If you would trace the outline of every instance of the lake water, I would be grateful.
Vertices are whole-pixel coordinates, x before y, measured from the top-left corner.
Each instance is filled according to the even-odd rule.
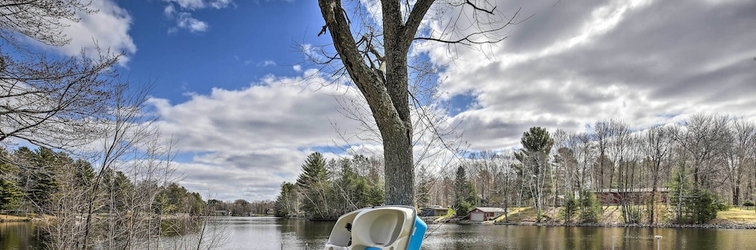
[[[430,224],[422,249],[431,250],[492,249],[540,249],[547,250],[612,249],[613,244],[615,249],[656,249],[655,235],[662,236],[661,249],[691,249],[695,250],[714,249],[726,250],[747,249],[756,249],[756,230],[690,229],[634,228],[562,227],[509,226],[494,225]],[[223,234],[216,238],[223,243],[223,249],[323,249],[334,222],[314,222],[302,220],[289,220],[273,218],[237,217],[219,217],[213,222]],[[0,223],[0,249],[38,249],[38,243],[33,240],[33,225],[29,223]]]

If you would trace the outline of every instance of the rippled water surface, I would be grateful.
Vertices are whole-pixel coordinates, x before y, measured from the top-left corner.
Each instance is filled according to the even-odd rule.
[[[497,225],[475,225],[433,224],[428,227],[428,232],[422,249],[435,250],[487,249],[540,249],[547,250],[612,249],[656,249],[658,244],[654,239],[655,235],[662,236],[660,249],[691,249],[695,250],[722,249],[756,249],[756,230],[690,229],[632,228],[564,227],[505,226]],[[290,220],[274,218],[244,217],[223,217],[214,219],[213,224],[222,233],[213,237],[222,244],[222,249],[323,249],[334,222],[314,222],[302,220]],[[35,249],[39,247],[33,236],[33,225],[26,223],[0,223],[0,249]]]

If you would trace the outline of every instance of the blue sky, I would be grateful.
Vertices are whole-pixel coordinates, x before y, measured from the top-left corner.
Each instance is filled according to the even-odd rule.
[[[316,35],[323,23],[315,2],[309,1],[294,2],[278,1],[266,2],[238,1],[219,9],[212,7],[190,9],[181,7],[179,3],[158,1],[117,1],[118,5],[127,10],[133,19],[130,34],[138,48],[138,52],[130,56],[129,71],[135,79],[147,79],[156,81],[156,96],[169,99],[173,103],[185,101],[187,92],[208,93],[213,88],[236,89],[243,88],[267,75],[286,76],[295,75],[293,65],[302,64],[306,60],[298,46],[304,44],[318,42]],[[176,18],[166,14],[166,8],[174,8],[176,12],[190,13],[191,17],[207,25],[206,30],[198,31],[178,27]]]
[[[435,68],[426,97],[439,126],[456,126],[449,138],[466,144],[469,150],[500,150],[516,147],[520,136],[532,125],[580,133],[601,120],[620,119],[637,129],[684,120],[693,113],[721,113],[754,121],[756,113],[756,32],[752,32],[756,19],[756,2],[749,0],[697,0],[685,1],[639,0],[531,1],[521,0],[489,0],[503,16],[511,16],[518,8],[526,21],[503,30],[508,39],[494,45],[470,47],[414,42],[413,57],[418,55]],[[127,53],[118,69],[133,82],[154,82],[155,87],[148,105],[159,116],[158,126],[162,133],[177,139],[176,147],[180,152],[176,168],[183,176],[181,184],[207,198],[230,200],[241,198],[249,200],[274,199],[282,181],[294,181],[307,154],[316,151],[327,151],[326,157],[336,157],[343,149],[362,154],[380,154],[381,149],[368,119],[366,125],[352,118],[370,118],[356,89],[310,62],[303,52],[330,43],[328,36],[316,37],[324,23],[314,0],[268,1],[218,0],[94,0],[92,5],[101,11],[68,28],[65,33],[73,40],[67,47],[45,49],[72,56],[82,48],[91,49],[93,39],[102,47]],[[425,34],[449,39],[464,33],[467,26],[465,11],[438,0],[422,27]],[[416,134],[421,146],[442,150],[425,134]],[[423,164],[437,166],[441,163],[422,157],[420,149],[416,151]],[[366,19],[379,18],[374,9],[368,8]],[[365,6],[372,6],[373,0],[364,0]],[[445,155],[436,156],[443,161],[449,158]]]

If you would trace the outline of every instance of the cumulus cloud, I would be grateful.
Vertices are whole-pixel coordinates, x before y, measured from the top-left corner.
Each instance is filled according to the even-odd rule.
[[[210,27],[208,23],[192,17],[192,13],[198,10],[210,8],[215,9],[221,9],[234,6],[233,0],[162,0],[168,3],[164,9],[164,13],[165,17],[176,22],[176,26],[168,28],[168,33],[174,33],[181,29],[185,29],[192,33],[197,33],[206,32]]]
[[[233,5],[233,0],[163,0],[164,2],[175,3],[184,9],[193,10],[207,8],[211,8],[220,9],[228,7]]]
[[[190,32],[195,33],[204,32],[208,30],[209,26],[206,22],[193,18],[190,13],[182,12],[178,14],[176,19],[178,28],[189,30]]]
[[[481,48],[434,46],[430,43],[418,44],[417,48],[428,53],[432,61],[443,68],[438,87],[439,95],[447,99],[462,95],[471,95],[477,107],[456,114],[453,118],[464,132],[465,138],[477,149],[493,149],[516,145],[523,131],[532,126],[544,126],[551,129],[562,128],[571,131],[583,131],[586,126],[600,120],[618,118],[640,128],[666,123],[693,113],[706,112],[729,114],[753,119],[756,115],[754,110],[756,90],[756,48],[756,33],[748,31],[756,19],[756,3],[752,1],[695,1],[675,2],[655,0],[637,1],[597,1],[575,2],[561,1],[556,4],[533,1],[496,1],[498,8],[522,6],[521,14],[534,16],[509,30],[507,39],[497,45]]]
[[[207,95],[191,94],[188,101],[172,105],[167,99],[153,98],[149,102],[159,119],[158,124],[161,132],[177,139],[176,146],[188,160],[178,161],[179,171],[185,173],[185,180],[181,183],[191,190],[206,191],[222,199],[273,199],[279,190],[281,182],[295,180],[302,163],[312,148],[340,146],[346,146],[337,140],[339,133],[335,128],[353,128],[358,126],[357,122],[349,119],[339,112],[340,99],[357,98],[359,94],[354,90],[319,76],[317,71],[307,70],[300,77],[280,78],[268,77],[241,90],[214,89]],[[238,189],[248,190],[244,197],[238,197]],[[356,146],[360,141],[352,141]]]
[[[132,20],[127,11],[119,7],[116,3],[111,0],[95,0],[91,2],[91,8],[100,10],[94,13],[88,14],[81,13],[77,16],[80,18],[79,22],[71,22],[67,20],[61,21],[68,26],[63,31],[67,38],[71,39],[69,44],[61,47],[56,47],[41,45],[69,56],[75,56],[80,54],[83,49],[90,57],[97,57],[101,51],[105,51],[109,50],[113,53],[119,53],[124,52],[126,55],[121,58],[120,64],[125,65],[129,59],[129,55],[134,54],[137,48],[128,32],[131,26]]]

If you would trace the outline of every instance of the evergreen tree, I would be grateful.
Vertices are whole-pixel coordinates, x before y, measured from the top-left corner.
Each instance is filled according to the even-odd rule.
[[[697,188],[689,191],[684,201],[684,205],[689,212],[685,220],[694,224],[704,224],[716,218],[718,211],[717,200],[715,195],[706,190]]]
[[[19,186],[24,192],[26,200],[30,202],[30,208],[39,213],[43,213],[49,208],[51,196],[58,190],[58,184],[55,173],[58,158],[58,154],[47,148],[41,147],[34,151],[26,147],[21,147],[15,153],[15,158],[19,167]]]
[[[276,199],[274,207],[274,215],[277,217],[288,217],[296,213],[296,185],[288,182],[284,182],[281,186],[281,191]]]
[[[8,180],[1,176],[0,177],[0,210],[12,210],[17,208],[20,206],[21,200],[23,196],[23,191],[17,186],[15,182]]]
[[[0,148],[0,172],[0,210],[10,210],[17,209],[21,204],[23,196],[23,190],[18,185],[16,179],[18,175],[18,168],[15,166],[8,163],[7,162],[10,156],[4,149]]]
[[[302,172],[299,176],[296,182],[297,186],[306,189],[311,188],[314,184],[318,182],[327,180],[327,172],[325,168],[326,163],[324,157],[318,151],[309,155],[306,160],[302,167]]]
[[[594,223],[598,222],[601,217],[601,206],[599,201],[594,193],[587,190],[581,190],[580,193],[580,197],[578,201],[579,205],[580,213],[579,211],[580,222],[585,223]]]
[[[95,174],[94,169],[90,162],[81,159],[77,159],[73,165],[75,173],[75,177],[74,184],[78,187],[87,187],[93,183],[91,182],[95,179]]]
[[[459,166],[456,173],[456,177],[454,181],[455,198],[454,202],[453,207],[457,215],[461,216],[465,215],[477,205],[477,194],[475,189],[473,185],[467,178],[465,170],[463,166]]]
[[[418,171],[417,178],[417,185],[416,189],[417,194],[415,196],[417,201],[416,202],[417,206],[421,208],[429,206],[430,200],[430,188],[431,182],[430,177],[431,179],[430,172],[429,174],[426,165],[421,165]]]
[[[332,209],[334,204],[331,203],[332,193],[331,185],[328,181],[328,175],[325,168],[326,162],[322,155],[317,152],[309,155],[302,167],[302,172],[299,176],[296,183],[302,196],[302,208],[308,218],[315,219],[329,219],[337,215],[332,214]]]
[[[554,141],[547,130],[541,127],[531,127],[528,131],[524,132],[521,138],[521,144],[523,147],[519,152],[515,152],[515,158],[523,164],[519,166],[520,177],[528,184],[537,213],[537,221],[540,221],[542,216],[543,202],[546,190],[547,172],[549,169],[549,153],[554,143]]]

